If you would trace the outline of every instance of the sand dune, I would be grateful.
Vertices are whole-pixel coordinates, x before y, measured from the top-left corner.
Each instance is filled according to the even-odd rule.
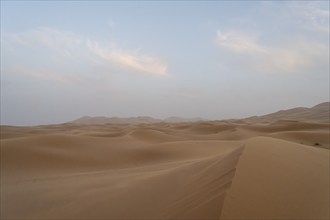
[[[295,120],[304,121],[321,122],[325,122],[329,123],[330,121],[330,102],[325,102],[320,104],[319,104],[310,108],[301,107],[285,110],[281,110],[277,112],[266,115],[260,116],[256,116],[245,119],[245,120],[253,123],[260,122],[274,122],[280,120]]]
[[[58,134],[38,135],[32,137],[10,138],[1,141],[2,163],[2,216],[7,219],[14,218],[42,219],[73,218],[98,219],[141,218],[157,219],[161,218],[174,219],[202,218],[215,219],[219,218],[226,191],[230,185],[242,147],[240,143],[227,143],[223,141],[178,141],[163,143],[164,139],[156,134],[153,142],[159,141],[150,145],[150,141],[142,142],[140,137],[136,140],[127,137],[121,138],[101,138]],[[155,133],[147,133],[148,137]]]
[[[270,138],[252,138],[246,145],[242,156],[238,165],[236,175],[231,188],[228,193],[222,215],[223,219],[329,219],[329,151],[324,149],[310,147],[276,139]]]
[[[170,123],[160,122],[152,124],[66,124],[28,127],[1,126],[1,219],[329,219],[329,125],[326,120],[321,122],[313,121],[282,120],[269,123],[253,123],[247,120],[228,120],[223,121]]]

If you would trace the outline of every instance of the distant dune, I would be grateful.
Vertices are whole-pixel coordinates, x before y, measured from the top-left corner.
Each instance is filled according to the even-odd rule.
[[[162,121],[154,118],[145,116],[141,117],[120,118],[118,117],[107,117],[99,116],[95,117],[85,116],[78,119],[71,122],[71,123],[78,124],[110,124],[108,123],[115,124],[133,124],[152,123],[157,123]]]
[[[323,103],[312,108],[300,108],[282,111],[264,116],[239,120],[180,122],[172,118],[175,123],[169,123],[147,117],[123,119],[97,117],[97,118],[84,117],[73,123],[27,127],[1,126],[1,219],[155,219],[283,219],[329,219],[329,142],[328,103]]]
[[[315,106],[311,108],[301,107],[285,110],[281,110],[277,112],[261,116],[255,116],[243,119],[245,122],[258,123],[270,123],[275,122],[281,120],[293,120],[302,121],[321,122],[328,123],[330,120],[330,102],[325,102]],[[146,116],[134,117],[123,118],[117,117],[111,117],[97,116],[95,117],[85,116],[78,119],[74,120],[68,123],[81,124],[142,124],[159,123],[163,122],[168,123],[196,122],[201,121],[208,121],[201,118],[191,118],[171,117],[164,119],[157,119],[150,117]]]
[[[300,107],[287,110],[283,110],[270,114],[269,114],[262,116],[256,116],[244,119],[246,120],[244,121],[256,123],[257,122],[274,122],[280,120],[288,120],[307,121],[322,122],[329,123],[330,119],[330,104],[329,102],[325,102],[320,104],[319,104],[311,108]]]
[[[191,122],[198,121],[203,121],[203,119],[199,118],[190,118],[170,117],[163,120],[145,116],[137,117],[122,118],[118,117],[108,117],[98,116],[96,117],[84,116],[69,123],[80,124],[142,124],[159,123],[163,122],[170,123]]]

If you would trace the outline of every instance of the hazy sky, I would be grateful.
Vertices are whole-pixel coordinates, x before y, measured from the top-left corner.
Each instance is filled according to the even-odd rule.
[[[300,106],[310,107],[321,102],[329,101],[329,1],[278,1],[274,2],[250,1],[191,1],[176,2],[172,1],[139,2],[133,1],[118,2],[110,1],[44,1],[1,1],[1,124],[31,125],[66,122],[85,115],[96,116],[140,116],[144,115],[160,118],[171,116],[192,117],[201,117],[209,119],[237,118],[268,113],[282,109]]]

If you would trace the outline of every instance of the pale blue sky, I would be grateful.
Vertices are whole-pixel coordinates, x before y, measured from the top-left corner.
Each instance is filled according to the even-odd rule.
[[[191,117],[202,117],[208,119],[218,119],[237,118],[268,113],[279,110],[299,106],[311,106],[329,100],[329,1],[217,1],[183,1],[179,2],[171,1],[70,1],[1,1],[1,124],[27,125],[65,122],[86,115],[95,116],[99,115],[124,117],[145,115],[160,118],[172,116]]]

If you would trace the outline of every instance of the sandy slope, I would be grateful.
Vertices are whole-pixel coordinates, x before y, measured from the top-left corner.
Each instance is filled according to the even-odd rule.
[[[235,179],[226,199],[222,215],[223,219],[329,219],[329,150],[311,147],[271,138],[258,137],[250,140],[247,144],[238,166]]]
[[[67,124],[31,127],[21,127],[1,126],[1,218],[6,219],[200,219],[251,219],[329,219],[329,124],[317,122],[281,121],[270,124],[247,123],[242,120],[223,121],[169,124],[164,123],[133,125],[116,124],[90,125]]]

